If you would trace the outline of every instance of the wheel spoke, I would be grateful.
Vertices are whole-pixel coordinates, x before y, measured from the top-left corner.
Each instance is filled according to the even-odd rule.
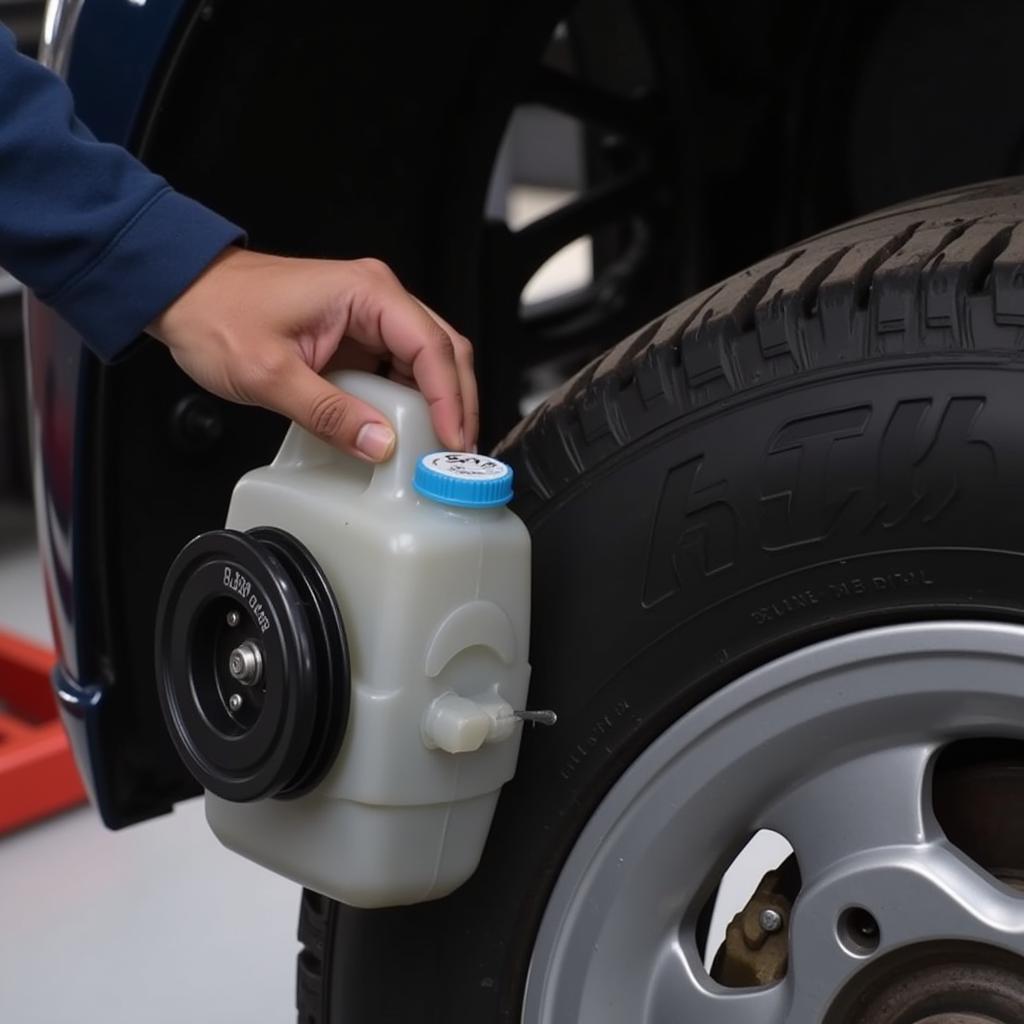
[[[589,358],[615,342],[657,311],[659,290],[666,267],[652,261],[653,238],[637,212],[652,202],[650,176],[641,168],[610,181],[515,233],[502,222],[490,222],[485,236],[486,266],[495,277],[485,286],[491,297],[487,305],[485,327],[490,342],[478,369],[483,386],[503,396],[507,407],[489,412],[501,422],[512,423],[517,415],[518,395],[511,382],[523,382],[528,369],[557,359],[566,362],[570,373]],[[625,220],[632,224],[633,239],[615,263],[605,268],[596,280],[577,293],[525,307],[521,300],[522,289],[543,264],[564,246],[600,227]]]
[[[692,1021],[701,1024],[773,1024],[784,1020],[788,998],[785,985],[743,989],[720,986],[708,977],[700,964],[689,958],[677,943],[665,949],[656,969],[644,1024],[679,1024]]]
[[[588,358],[608,348],[626,333],[631,322],[624,319],[623,313],[632,314],[631,299],[636,306],[635,286],[637,271],[644,265],[647,248],[641,244],[633,247],[633,251],[608,268],[595,280],[581,289],[527,306],[521,313],[523,336],[521,350],[523,358],[529,362],[539,362],[557,353],[568,355],[575,347]]]
[[[514,284],[520,290],[547,259],[570,243],[600,227],[634,215],[646,202],[645,195],[651,187],[651,178],[646,168],[641,167],[597,186],[574,200],[508,236],[511,255],[509,270],[515,275]]]
[[[975,864],[945,840],[937,840],[915,855],[907,855],[900,882],[892,884],[892,905],[896,905],[897,886],[906,912],[886,914],[883,923],[895,943],[921,942],[939,935],[954,939],[990,943],[1024,956],[1024,895],[999,881]]]
[[[789,792],[767,815],[763,825],[785,835],[795,850],[805,887],[831,868],[836,862],[857,853],[891,846],[918,845],[939,833],[930,809],[926,783],[935,748],[929,743],[867,753],[827,769]]]
[[[541,66],[527,89],[525,101],[554,109],[586,122],[609,128],[631,137],[643,136],[650,132],[652,121],[652,104],[649,98],[643,96],[632,98],[619,96],[553,68]]]
[[[572,120],[583,149],[584,193],[566,206],[513,233],[502,220],[486,222],[483,256],[483,315],[476,334],[484,339],[476,367],[483,391],[498,395],[484,409],[481,433],[484,443],[493,443],[518,420],[521,397],[539,381],[563,380],[588,360],[650,320],[697,283],[690,271],[689,237],[693,221],[680,216],[687,204],[679,201],[689,177],[674,133],[680,114],[662,80],[637,67],[627,73],[618,58],[598,61],[579,75],[540,62],[523,76],[516,106],[536,105]],[[557,308],[536,309],[520,300],[525,286],[547,261],[567,245],[590,234],[592,239],[594,282]],[[577,34],[574,19],[569,19],[570,38]],[[623,82],[622,88],[610,88],[606,82]]]

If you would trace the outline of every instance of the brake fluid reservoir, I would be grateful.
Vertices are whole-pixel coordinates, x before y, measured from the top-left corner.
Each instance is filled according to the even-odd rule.
[[[274,463],[244,475],[234,490],[225,529],[197,538],[175,561],[162,594],[157,641],[162,705],[180,754],[206,788],[207,821],[224,845],[318,892],[359,908],[404,904],[445,896],[467,879],[478,864],[501,787],[514,773],[522,726],[512,712],[527,706],[530,543],[524,524],[507,508],[513,474],[502,462],[469,453],[440,452],[424,399],[408,388],[366,374],[340,374],[334,382],[383,411],[397,430],[397,448],[391,460],[376,467],[342,454],[293,424]]]

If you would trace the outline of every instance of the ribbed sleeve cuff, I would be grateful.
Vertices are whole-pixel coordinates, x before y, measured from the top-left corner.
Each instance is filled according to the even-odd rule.
[[[245,240],[242,229],[205,207],[168,187],[160,192],[138,211],[96,259],[51,295],[40,294],[38,299],[50,306],[82,334],[93,351],[107,363],[123,355],[145,328],[196,280],[217,255],[228,246]]]

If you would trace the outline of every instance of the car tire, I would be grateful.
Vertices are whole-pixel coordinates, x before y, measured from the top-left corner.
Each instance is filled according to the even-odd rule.
[[[785,250],[685,301],[588,366],[519,426],[498,449],[518,473],[516,509],[532,531],[534,572],[531,705],[558,711],[556,728],[526,730],[516,778],[505,787],[479,871],[458,893],[434,903],[379,911],[354,910],[306,892],[301,911],[298,1004],[301,1024],[380,1021],[443,1024],[519,1021],[534,937],[558,873],[591,814],[622,773],[666,729],[731,680],[789,651],[870,626],[952,617],[1020,621],[1024,616],[1024,430],[1021,423],[1024,309],[1024,179],[1010,179],[923,199],[859,220]]]

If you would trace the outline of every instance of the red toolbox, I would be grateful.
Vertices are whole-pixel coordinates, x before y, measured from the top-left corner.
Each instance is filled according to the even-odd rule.
[[[51,651],[0,630],[0,834],[84,801],[85,793],[64,731],[59,719],[48,677],[55,660]]]

